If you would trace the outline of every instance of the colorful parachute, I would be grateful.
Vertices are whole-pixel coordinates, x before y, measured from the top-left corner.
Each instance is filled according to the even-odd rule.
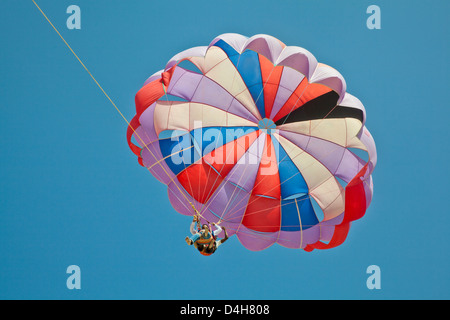
[[[228,230],[229,235],[235,234],[241,243],[250,250],[262,250],[276,243],[289,248],[300,248],[307,251],[331,248],[343,243],[348,233],[351,222],[363,216],[372,199],[373,187],[371,174],[376,164],[376,152],[374,140],[365,126],[365,109],[359,100],[346,92],[346,84],[340,73],[325,64],[319,63],[311,53],[301,47],[287,46],[277,39],[267,35],[258,35],[248,38],[238,34],[224,34],[215,38],[209,46],[195,47],[175,55],[162,70],[151,76],[135,96],[136,114],[130,123],[127,133],[129,146],[138,157],[139,163],[150,171],[158,180],[167,185],[170,202],[177,211],[185,215],[194,215],[193,205],[204,221],[219,222]]]

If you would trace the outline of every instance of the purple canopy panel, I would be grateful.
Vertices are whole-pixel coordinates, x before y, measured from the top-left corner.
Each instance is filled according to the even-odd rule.
[[[283,71],[281,76],[279,85],[270,116],[272,119],[280,110],[304,78],[304,75],[297,71],[288,67],[284,67]]]
[[[270,232],[263,233],[257,232],[248,228],[241,224],[238,229],[237,236],[242,245],[248,249],[252,251],[260,251],[265,249],[273,245],[277,240],[279,232],[274,232],[268,233]]]
[[[293,231],[281,231],[277,243],[285,247],[295,249],[303,249],[307,245],[319,241],[321,233],[320,230],[319,225],[317,225],[304,230],[297,231],[291,232]]]
[[[271,36],[267,35],[255,35],[248,39],[245,44],[243,50],[244,51],[248,49],[259,53],[263,55],[267,58],[274,64],[277,59],[282,51],[286,46],[282,42],[275,38]]]
[[[154,112],[156,105],[157,101],[151,105],[143,112],[139,118],[140,125],[140,129],[144,130],[145,132],[146,133],[142,135],[143,140],[145,137],[147,142],[152,142],[158,140],[158,137],[155,130],[154,123]]]
[[[306,49],[294,46],[286,46],[279,56],[276,62],[277,65],[281,65],[289,67],[294,69],[306,76],[308,80],[311,78],[318,64],[316,58],[308,51]]]
[[[166,64],[165,71],[166,71],[183,60],[192,57],[204,57],[208,48],[207,46],[200,46],[198,47],[194,47],[181,52],[176,55],[170,59],[168,63]]]
[[[168,191],[169,201],[176,211],[184,215],[191,216],[195,213],[194,209],[192,207],[189,202],[193,204],[198,211],[200,211],[202,207],[202,204],[198,202],[188,194],[181,184],[179,183],[177,179],[175,179],[168,183]]]
[[[228,33],[217,36],[216,38],[212,39],[214,40],[210,43],[209,47],[213,46],[216,43],[220,40],[224,41],[234,48],[237,52],[241,53],[242,52],[246,42],[247,42],[248,38],[242,35],[234,33]]]

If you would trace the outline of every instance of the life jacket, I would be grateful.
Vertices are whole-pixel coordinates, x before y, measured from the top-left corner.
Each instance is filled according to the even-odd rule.
[[[209,225],[209,229],[208,236],[205,237],[203,233],[200,238],[196,241],[198,244],[207,245],[209,245],[211,242],[216,240],[216,238],[213,231],[212,232],[212,227],[213,226]],[[198,227],[198,232],[199,232],[203,229],[199,228]]]
[[[213,238],[209,237],[207,238],[200,238],[197,240],[196,241],[197,244],[208,245],[213,241],[216,241]]]
[[[212,242],[216,241],[216,237],[214,236],[214,232],[212,231],[212,227],[213,226],[209,225],[209,229],[208,236],[204,237],[202,233],[202,236],[196,241],[198,245],[199,244],[206,246],[209,246]],[[214,251],[209,253],[207,253],[203,251],[199,251],[202,255],[207,256],[208,256],[214,253]],[[202,228],[198,228],[198,232],[200,232]]]

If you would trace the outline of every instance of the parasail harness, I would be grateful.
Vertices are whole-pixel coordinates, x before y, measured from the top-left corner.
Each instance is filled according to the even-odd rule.
[[[206,238],[203,237],[203,233],[202,236],[197,241],[198,244],[201,244],[205,246],[209,246],[211,243],[216,241],[217,239],[212,229],[212,224],[200,214],[193,204],[191,202],[191,205],[197,215],[205,220],[206,220],[206,224],[208,225],[210,237]],[[201,228],[201,224],[199,220],[197,220],[197,230],[200,234],[203,229]],[[203,251],[200,251],[201,254],[207,256],[211,255],[214,252],[208,253],[207,253],[202,250]],[[217,224],[221,223],[219,221]]]

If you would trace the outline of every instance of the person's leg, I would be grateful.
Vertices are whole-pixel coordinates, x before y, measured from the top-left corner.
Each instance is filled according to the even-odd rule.
[[[185,239],[186,242],[190,245],[192,245],[194,243],[200,238],[201,234],[200,233],[196,233],[194,234],[189,237],[187,236]]]
[[[200,233],[197,233],[193,234],[190,238],[193,242],[197,241],[199,239],[201,235]]]

